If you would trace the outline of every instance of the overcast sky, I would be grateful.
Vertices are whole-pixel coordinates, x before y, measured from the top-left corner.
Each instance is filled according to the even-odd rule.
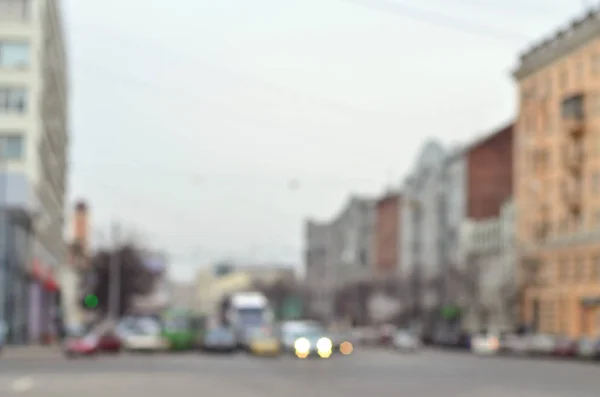
[[[110,220],[117,220],[150,244],[168,250],[173,261],[172,274],[180,280],[190,276],[195,268],[221,257],[278,260],[301,265],[302,223],[306,216],[327,220],[340,211],[350,193],[377,195],[388,185],[398,185],[430,136],[448,143],[463,142],[502,125],[515,115],[516,93],[510,74],[520,52],[585,10],[586,1],[548,0],[393,0],[413,11],[372,0],[112,0],[94,1],[66,0],[64,6],[68,33],[72,100],[71,199],[84,198],[91,204],[94,239],[107,239]],[[413,10],[433,11],[434,15]]]

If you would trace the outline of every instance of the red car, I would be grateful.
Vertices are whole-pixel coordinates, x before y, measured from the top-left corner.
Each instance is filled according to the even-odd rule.
[[[67,357],[90,356],[103,352],[116,353],[120,352],[122,347],[120,339],[112,333],[109,333],[99,336],[92,334],[82,337],[78,337],[67,340],[64,347],[64,352]]]
[[[556,343],[553,353],[555,356],[564,357],[572,357],[576,355],[578,351],[578,343],[574,339],[566,338],[559,338]]]

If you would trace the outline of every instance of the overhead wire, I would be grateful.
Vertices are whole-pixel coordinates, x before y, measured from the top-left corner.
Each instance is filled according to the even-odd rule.
[[[397,16],[461,32],[470,35],[474,35],[492,39],[522,43],[531,39],[530,37],[524,34],[494,27],[488,25],[477,23],[471,20],[458,18],[441,13],[414,7],[396,1],[386,0],[337,0],[342,2],[356,5],[364,8]]]

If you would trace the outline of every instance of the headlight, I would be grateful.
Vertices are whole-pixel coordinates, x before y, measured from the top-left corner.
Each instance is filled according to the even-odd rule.
[[[298,352],[308,352],[310,349],[310,342],[305,338],[300,338],[295,341],[294,346],[295,350]]]
[[[319,351],[331,351],[332,347],[332,341],[328,338],[321,338],[317,341],[317,345],[316,346]]]

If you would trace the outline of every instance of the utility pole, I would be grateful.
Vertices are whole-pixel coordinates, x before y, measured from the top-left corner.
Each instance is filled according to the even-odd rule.
[[[112,252],[110,260],[109,277],[109,316],[113,318],[113,320],[118,321],[120,309],[121,281],[121,269],[119,261],[120,235],[120,226],[115,222],[111,223],[110,236],[112,248]]]

